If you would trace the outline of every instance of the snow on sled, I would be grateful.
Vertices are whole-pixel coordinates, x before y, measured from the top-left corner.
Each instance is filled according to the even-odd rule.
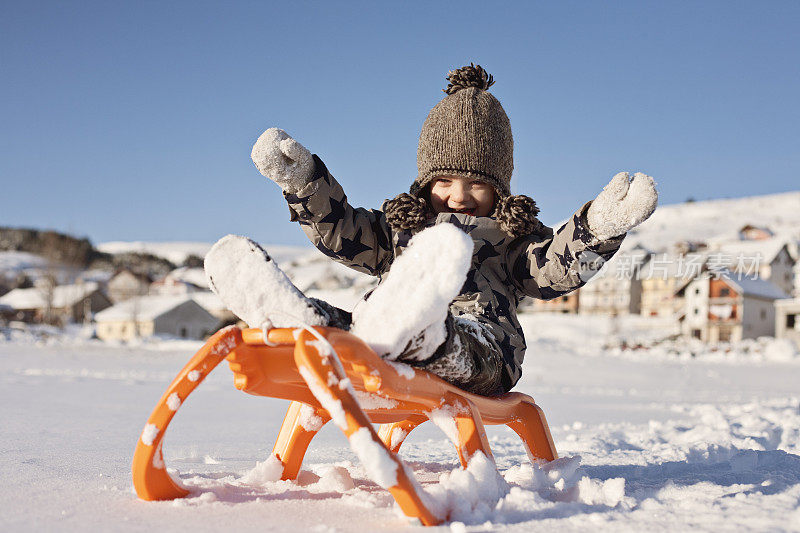
[[[390,492],[404,513],[426,525],[437,525],[447,520],[446,511],[437,507],[396,452],[412,429],[435,415],[439,424],[455,446],[462,466],[466,467],[472,457],[480,453],[492,460],[492,455],[483,424],[506,424],[520,436],[532,461],[557,459],[557,454],[544,414],[531,397],[521,393],[511,392],[498,397],[483,397],[466,392],[427,372],[383,360],[358,337],[342,330],[328,327],[269,329],[266,336],[260,329],[241,329],[232,325],[215,333],[183,368],[165,391],[149,418],[137,443],[132,466],[133,483],[137,494],[143,500],[167,500],[185,497],[190,493],[171,477],[163,460],[162,442],[169,423],[188,396],[223,359],[228,359],[236,388],[250,394],[285,399],[291,402],[272,452],[283,465],[282,479],[296,479],[311,439],[331,419],[343,431],[371,479]],[[450,419],[448,424],[440,423],[443,415]],[[381,424],[377,433],[371,423]]]

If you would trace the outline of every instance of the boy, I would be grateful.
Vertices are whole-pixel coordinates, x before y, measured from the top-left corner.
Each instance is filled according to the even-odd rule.
[[[278,279],[247,305],[239,304],[240,316],[255,326],[275,317],[264,311],[280,299],[312,323],[351,328],[381,355],[425,369],[470,392],[489,396],[509,391],[519,379],[526,345],[515,311],[523,295],[552,300],[581,286],[617,251],[627,231],[648,218],[658,204],[653,178],[642,174],[618,173],[595,200],[584,205],[555,233],[538,220],[536,203],[527,196],[511,195],[510,182],[513,169],[513,143],[509,121],[500,103],[487,91],[494,81],[481,67],[470,65],[449,73],[447,95],[431,110],[422,128],[417,152],[418,174],[409,191],[385,202],[381,211],[350,207],[343,190],[320,160],[282,130],[271,128],[259,136],[251,155],[260,172],[281,186],[292,216],[319,250],[337,261],[381,279],[377,289],[350,314],[303,295],[289,283],[263,250],[252,242],[226,237],[207,256],[206,265],[212,287],[230,307],[254,277],[240,273],[239,282],[226,265],[251,263],[261,277]],[[451,225],[461,230],[455,234],[439,228]],[[402,298],[404,288],[415,292],[413,298]]]

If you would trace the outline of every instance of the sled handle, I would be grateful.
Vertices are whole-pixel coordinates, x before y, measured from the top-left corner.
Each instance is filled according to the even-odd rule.
[[[163,439],[169,424],[181,405],[206,377],[242,340],[241,330],[233,325],[219,331],[211,337],[182,369],[167,388],[149,417],[135,449],[132,465],[132,475],[135,490],[139,498],[147,501],[176,499],[187,496],[190,492],[168,473],[163,458],[162,449]]]
[[[320,349],[318,340],[307,331],[301,331],[295,346],[295,360],[298,370],[314,395],[336,424],[341,429],[372,479],[391,493],[401,509],[407,516],[417,518],[425,525],[439,525],[443,518],[435,513],[428,496],[401,459],[388,449],[375,430],[354,396],[352,386],[337,354],[326,339],[324,348]]]

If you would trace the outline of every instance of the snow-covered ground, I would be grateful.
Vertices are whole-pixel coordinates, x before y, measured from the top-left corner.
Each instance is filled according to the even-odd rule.
[[[428,490],[448,499],[458,522],[432,530],[474,531],[597,530],[800,530],[800,354],[794,346],[783,346],[781,357],[765,357],[750,344],[688,355],[679,349],[621,348],[622,331],[627,343],[652,344],[655,330],[642,318],[613,323],[610,319],[556,315],[523,315],[530,348],[518,390],[532,394],[546,412],[561,459],[549,465],[530,466],[519,440],[506,428],[489,428],[490,441],[503,479],[493,478],[483,464],[474,464],[469,473],[449,473],[458,467],[454,449],[431,423],[415,430],[400,451]],[[101,530],[380,531],[418,529],[398,514],[388,493],[370,481],[339,431],[330,424],[314,439],[298,483],[275,481],[268,456],[287,402],[250,396],[234,390],[228,368],[221,365],[187,401],[170,428],[164,448],[166,461],[195,492],[191,498],[170,502],[142,502],[134,496],[130,476],[132,452],[149,412],[171,379],[199,345],[185,341],[158,341],[112,346],[73,335],[38,338],[20,332],[0,336],[0,435],[0,530]]]

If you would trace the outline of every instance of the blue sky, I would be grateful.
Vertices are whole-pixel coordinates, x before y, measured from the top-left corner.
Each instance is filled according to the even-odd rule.
[[[355,205],[373,207],[407,189],[415,175],[417,134],[428,111],[441,97],[447,71],[471,62],[481,63],[497,80],[492,89],[510,116],[515,139],[514,191],[535,197],[545,224],[562,219],[596,195],[617,170],[646,171],[658,180],[662,203],[782,192],[800,189],[800,2],[794,2],[275,2],[3,2],[0,8],[0,225],[58,229],[101,242],[111,240],[214,240],[228,233],[244,234],[266,243],[303,244],[306,237],[290,221],[279,189],[256,171],[248,156],[253,142],[266,127],[281,126],[324,160]]]

